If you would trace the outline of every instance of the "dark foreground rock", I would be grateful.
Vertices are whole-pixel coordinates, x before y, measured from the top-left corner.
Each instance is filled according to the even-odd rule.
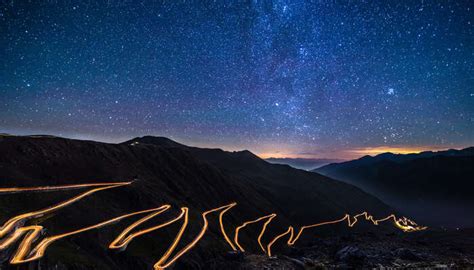
[[[333,269],[404,269],[408,268],[425,269],[474,269],[474,230],[450,231],[431,231],[404,235],[394,234],[379,235],[371,234],[354,234],[347,236],[329,237],[321,238],[303,247],[296,247],[281,255],[270,257],[263,255],[247,254],[243,253],[233,255],[234,260],[225,260],[216,259],[208,262],[206,269],[237,269],[241,270],[260,269]]]

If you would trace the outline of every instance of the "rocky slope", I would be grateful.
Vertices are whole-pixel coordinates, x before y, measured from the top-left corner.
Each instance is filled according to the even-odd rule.
[[[297,226],[341,217],[345,213],[356,213],[367,209],[377,216],[389,214],[392,210],[377,199],[354,187],[317,174],[294,169],[288,166],[269,164],[247,151],[229,153],[218,149],[202,149],[185,146],[163,138],[146,137],[119,144],[111,144],[43,136],[32,137],[0,136],[0,187],[37,186],[126,181],[136,179],[132,185],[99,192],[54,214],[30,221],[48,228],[47,234],[62,233],[100,222],[125,213],[156,207],[169,202],[172,206],[174,215],[182,205],[190,208],[190,225],[185,237],[190,242],[202,225],[200,212],[235,201],[239,205],[226,214],[225,221],[231,231],[244,221],[275,212],[279,216],[268,230],[269,235],[279,233],[289,224]],[[106,248],[110,241],[133,220],[58,241],[51,246],[42,260],[27,264],[30,269],[60,268],[75,269],[149,269],[161,255],[178,230],[178,226],[141,236],[132,242],[124,252],[116,252]],[[78,194],[79,191],[33,193],[26,195],[16,194],[0,195],[1,222],[12,216],[26,211],[37,210]],[[188,253],[175,265],[176,269],[189,269],[190,265],[199,266],[209,258],[224,255],[229,248],[220,235],[217,224],[217,215],[210,216],[210,231],[199,245]],[[242,241],[250,253],[259,252],[256,240],[260,227],[251,225],[242,236]],[[2,269],[10,269],[8,262],[14,249],[0,252],[0,265]],[[306,240],[314,237],[314,232],[305,236]],[[145,225],[152,226],[152,221]]]
[[[223,269],[236,270],[265,269],[288,270],[341,269],[474,269],[474,230],[468,230],[454,231],[428,231],[415,234],[387,234],[353,233],[345,235],[318,238],[304,246],[296,247],[288,250],[284,253],[271,258],[264,256],[252,254],[229,253],[225,259],[208,260],[206,269]]]

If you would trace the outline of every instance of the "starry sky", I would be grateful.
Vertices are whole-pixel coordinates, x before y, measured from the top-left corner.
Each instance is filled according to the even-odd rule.
[[[0,0],[0,69],[0,132],[16,134],[50,134],[75,138],[119,142],[136,136],[151,135],[165,136],[186,144],[235,150],[248,149],[263,157],[350,158],[386,151],[409,152],[431,149],[457,148],[474,145],[474,3],[470,1],[365,1],[336,0],[302,1],[158,1],[148,2],[121,0],[97,1],[35,1],[40,3]]]

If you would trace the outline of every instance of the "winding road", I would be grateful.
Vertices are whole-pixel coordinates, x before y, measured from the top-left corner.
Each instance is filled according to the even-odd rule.
[[[176,250],[180,243],[189,223],[189,211],[188,207],[183,207],[177,216],[157,225],[148,228],[135,231],[137,227],[155,217],[171,209],[171,205],[166,204],[159,207],[124,214],[87,227],[65,233],[39,239],[45,229],[42,225],[25,225],[27,221],[56,211],[79,201],[100,191],[128,186],[134,182],[111,182],[104,183],[53,186],[0,188],[0,195],[12,193],[56,191],[79,189],[87,189],[87,190],[71,198],[46,208],[18,215],[10,218],[0,228],[0,251],[13,246],[19,241],[18,247],[10,260],[10,264],[19,264],[37,260],[44,256],[48,247],[56,241],[67,237],[114,224],[124,219],[140,215],[145,215],[124,229],[110,244],[107,248],[124,250],[133,239],[175,223],[180,222],[181,226],[174,239],[160,259],[154,264],[154,270],[164,269],[170,266],[197,245],[204,236],[208,228],[209,222],[207,216],[213,213],[219,213],[219,224],[222,236],[232,250],[244,252],[244,247],[239,242],[239,235],[247,225],[263,222],[257,241],[261,250],[268,256],[272,256],[272,246],[282,238],[287,237],[287,245],[293,246],[305,230],[325,225],[331,225],[341,223],[346,223],[348,227],[352,227],[362,218],[370,222],[374,225],[378,225],[383,222],[391,221],[396,227],[405,232],[424,231],[427,227],[417,225],[414,221],[404,217],[399,218],[392,214],[377,220],[366,212],[355,215],[346,214],[339,219],[303,226],[296,231],[292,225],[286,231],[274,237],[266,246],[262,241],[268,225],[278,216],[274,213],[266,215],[244,222],[235,228],[232,240],[228,235],[223,220],[225,214],[238,204],[234,202],[202,212],[202,226],[198,234],[180,250]]]

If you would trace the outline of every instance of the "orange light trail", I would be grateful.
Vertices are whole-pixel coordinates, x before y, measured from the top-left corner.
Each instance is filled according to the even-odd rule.
[[[310,225],[302,226],[296,236],[294,238],[294,228],[290,225],[287,231],[281,234],[276,236],[267,246],[267,255],[270,256],[272,255],[271,250],[271,246],[279,239],[283,237],[288,234],[290,234],[287,244],[290,246],[294,245],[297,240],[301,237],[303,230],[317,227],[325,225],[337,224],[342,222],[347,221],[347,226],[351,228],[358,222],[358,218],[362,216],[368,221],[371,221],[373,225],[378,226],[380,222],[383,222],[391,219],[394,222],[395,226],[405,232],[410,232],[419,231],[427,229],[427,227],[418,226],[415,222],[405,217],[401,218],[396,218],[395,214],[392,214],[384,218],[376,220],[370,215],[366,212],[365,212],[352,216],[352,222],[351,219],[351,215],[347,214],[343,217],[339,219],[331,221],[328,221]]]
[[[267,222],[265,222],[259,235],[259,243],[262,248],[263,248],[261,242],[260,244],[260,240],[263,235],[265,231],[267,226],[271,220],[275,217],[276,217],[276,214],[273,213],[273,214],[268,215],[258,218],[254,220],[244,222],[243,224],[239,226],[235,229],[234,240],[235,243],[238,247],[241,252],[243,252],[245,251],[243,247],[239,244],[238,239],[239,231],[248,225],[267,219]]]
[[[96,192],[108,189],[122,186],[131,184],[133,182],[123,182],[121,183],[111,183],[93,184],[93,186],[101,186],[98,188],[96,188],[83,193],[70,199],[48,208],[19,215],[8,220],[0,229],[0,239],[2,238],[10,232],[15,228],[19,226],[19,224],[23,223],[27,220],[43,216],[45,214],[58,210],[62,208],[80,200],[85,197],[89,196]],[[69,185],[65,187],[49,187],[27,188],[16,188],[0,189],[0,192],[20,192],[25,190],[30,191],[42,191],[63,189],[70,188],[70,189],[77,188],[86,187],[86,185]],[[23,232],[32,230],[32,235],[35,235],[36,230],[42,230],[41,226],[36,227],[25,227],[15,230],[15,233],[10,237],[20,237]],[[4,243],[9,243],[9,238],[0,242],[0,250],[4,249],[8,245]],[[24,228],[28,228],[27,230]]]
[[[0,188],[0,193],[10,193],[34,191],[48,191],[67,190],[83,188],[92,187],[110,186],[114,186],[116,185],[118,186],[131,184],[133,182],[114,182],[110,183],[97,183],[85,184],[81,184],[54,186],[32,187],[18,187],[4,188]]]
[[[182,227],[175,240],[170,248],[166,253],[168,256],[164,256],[153,266],[156,270],[160,269],[164,269],[168,267],[174,263],[178,259],[195,246],[204,235],[208,228],[208,224],[207,215],[211,213],[221,211],[221,212],[226,211],[235,206],[237,203],[231,203],[231,204],[212,209],[202,213],[203,225],[197,237],[187,245],[180,251],[171,259],[167,263],[166,261],[169,256],[174,249],[181,238],[185,228],[188,222],[187,215]],[[221,232],[225,235],[224,231]]]
[[[155,209],[156,211],[135,222],[120,233],[118,237],[114,240],[112,242],[109,246],[110,249],[125,249],[130,241],[139,236],[161,228],[171,224],[182,218],[186,212],[186,210],[182,209],[181,213],[178,217],[157,226],[152,227],[148,229],[139,231],[139,232],[131,234],[127,236],[129,232],[144,222],[166,211],[172,207],[169,205],[165,205]]]
[[[289,226],[285,232],[274,237],[265,247],[262,240],[268,226],[276,217],[275,213],[244,222],[239,226],[235,228],[233,242],[227,235],[223,220],[224,215],[238,204],[234,202],[201,213],[203,224],[197,236],[181,249],[175,253],[176,248],[180,244],[189,222],[189,211],[188,207],[182,207],[179,215],[163,223],[132,233],[138,226],[171,209],[171,205],[166,204],[159,207],[129,213],[89,226],[73,231],[43,238],[36,246],[32,247],[45,229],[40,225],[22,226],[26,221],[59,210],[99,191],[129,185],[133,182],[112,182],[110,183],[100,183],[56,186],[0,188],[0,193],[71,190],[69,189],[87,188],[91,189],[69,199],[47,208],[19,215],[9,219],[0,229],[0,251],[13,245],[23,237],[15,253],[9,263],[18,264],[37,260],[44,256],[48,247],[57,240],[84,232],[113,224],[126,218],[143,214],[147,214],[125,228],[109,245],[109,249],[126,249],[127,245],[135,238],[160,229],[182,220],[181,227],[170,245],[163,255],[154,265],[154,270],[161,270],[169,267],[200,242],[208,229],[209,224],[207,216],[212,213],[219,213],[218,218],[221,232],[224,239],[234,251],[246,251],[239,242],[239,233],[248,225],[264,221],[257,239],[258,244],[262,251],[272,257],[271,247],[280,239],[289,234],[287,245],[292,246],[301,236],[304,230],[321,226],[347,222],[347,227],[352,227],[357,223],[359,218],[362,217],[376,225],[382,222],[391,220],[397,228],[405,232],[424,231],[427,227],[418,226],[415,222],[407,218],[398,218],[393,214],[381,219],[375,219],[366,212],[352,216],[347,214],[340,219],[302,226],[296,235],[293,227]]]

